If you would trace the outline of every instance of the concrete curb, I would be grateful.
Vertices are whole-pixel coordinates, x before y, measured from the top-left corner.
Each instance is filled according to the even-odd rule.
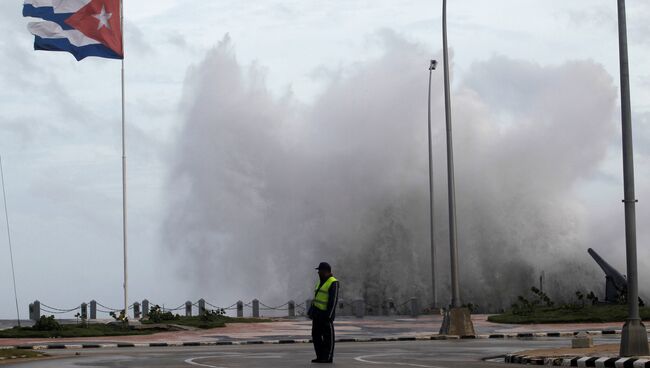
[[[530,356],[518,354],[508,354],[505,358],[505,363],[554,366],[589,367],[598,367],[605,368],[609,367],[618,368],[629,368],[646,367],[650,368],[650,360],[643,358],[598,357],[569,357],[565,356],[561,357],[550,357]],[[622,330],[603,330],[601,331],[584,331],[591,335],[621,335]],[[571,337],[579,332],[568,333],[564,332],[560,333],[552,332],[544,333],[548,337]],[[540,334],[533,334],[535,338]]]
[[[40,350],[67,349],[73,349],[77,350],[84,349],[116,348],[153,347],[213,346],[234,345],[282,344],[288,344],[311,343],[312,339],[296,339],[262,340],[236,340],[189,342],[177,342],[133,343],[105,343],[31,344],[12,346],[0,346],[0,349],[17,349]],[[444,340],[465,339],[527,339],[547,337],[572,337],[579,332],[521,332],[519,333],[504,333],[482,334],[470,336],[432,335],[397,336],[383,337],[353,338],[339,338],[335,340],[339,343],[364,342],[407,341]],[[603,330],[601,331],[586,331],[590,335],[620,335],[622,330]]]
[[[506,363],[535,365],[556,366],[585,367],[620,368],[635,368],[650,367],[650,360],[646,359],[634,358],[606,357],[542,357],[511,354],[507,354],[505,358]]]
[[[139,343],[102,343],[98,344],[94,343],[82,344],[75,343],[67,344],[31,344],[12,346],[5,346],[1,349],[38,350],[47,350],[70,349],[78,350],[85,349],[117,348],[154,347],[174,347],[219,346],[251,345],[272,344],[298,344],[311,343],[312,339],[283,339],[281,340],[261,340],[227,341],[173,342]],[[361,342],[409,341],[436,340],[458,339],[458,336],[410,336],[408,337],[384,337],[362,338],[343,338],[335,340],[338,343]]]

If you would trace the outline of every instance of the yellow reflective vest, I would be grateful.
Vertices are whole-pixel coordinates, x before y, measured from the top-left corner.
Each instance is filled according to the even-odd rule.
[[[316,285],[315,291],[315,295],[314,299],[312,303],[315,307],[323,311],[327,310],[329,299],[329,290],[333,282],[338,280],[332,276],[325,281],[321,287],[320,283],[319,281]]]

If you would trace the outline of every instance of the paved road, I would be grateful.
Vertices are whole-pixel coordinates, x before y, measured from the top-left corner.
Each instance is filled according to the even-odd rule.
[[[0,339],[0,346],[83,343],[166,343],[265,340],[309,339],[311,335],[311,321],[304,318],[280,320],[268,323],[232,323],[222,328],[202,330],[166,332],[148,335],[112,337],[67,338],[53,340],[40,338],[16,339]],[[337,338],[354,338],[432,336],[438,333],[442,320],[440,316],[421,316],[417,318],[406,318],[402,316],[383,316],[360,319],[349,317],[336,318],[335,326]],[[606,330],[621,330],[622,323],[594,324],[566,324],[520,325],[497,324],[488,322],[486,315],[472,315],[477,334],[513,334],[531,332],[571,332],[583,330],[601,331]]]
[[[138,348],[105,349],[72,351],[47,351],[56,357],[52,360],[11,365],[15,367],[26,368],[61,367],[61,368],[80,367],[100,368],[113,367],[143,367],[186,368],[200,367],[209,368],[263,367],[267,368],[317,367],[330,365],[309,363],[314,355],[311,344],[266,345],[195,347]],[[570,340],[557,338],[528,340],[502,339],[391,342],[355,343],[339,343],[336,348],[335,367],[370,367],[383,368],[410,367],[431,368],[464,367],[502,367],[506,365],[496,362],[484,362],[485,358],[494,357],[521,350],[570,346]],[[598,343],[611,343],[619,340],[614,337],[604,337],[596,339]]]

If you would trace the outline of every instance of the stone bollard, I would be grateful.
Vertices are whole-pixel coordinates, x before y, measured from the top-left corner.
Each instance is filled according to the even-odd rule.
[[[198,312],[199,316],[202,316],[206,314],[205,300],[201,298],[198,302]]]
[[[90,318],[88,319],[95,320],[97,319],[97,303],[95,300],[91,300],[90,303]]]
[[[288,317],[291,318],[295,318],[295,302],[292,300],[291,299],[288,303]]]
[[[419,314],[420,313],[419,308],[419,303],[417,298],[414,297],[410,299],[410,316],[414,318],[416,318]]]
[[[593,339],[591,336],[584,332],[579,332],[572,340],[572,348],[574,349],[585,348],[591,348],[595,345],[593,343]]]
[[[86,303],[82,303],[80,307],[80,314],[82,319],[87,319],[88,317],[88,304]]]
[[[252,302],[252,314],[253,318],[258,318],[260,317],[259,308],[259,300],[255,299]]]
[[[34,316],[33,314],[34,319],[32,320],[37,321],[40,319],[41,315],[40,301],[36,300],[33,304],[34,312]]]
[[[135,302],[134,301],[133,306],[134,319],[141,319],[141,305],[139,302]]]
[[[357,318],[363,318],[365,313],[365,304],[363,299],[359,299],[354,301],[354,313]]]
[[[185,306],[185,313],[186,317],[191,317],[192,315],[192,302],[190,301],[186,301]]]
[[[149,314],[150,310],[149,301],[146,299],[145,298],[142,302],[142,306],[143,318],[147,318]]]
[[[244,316],[244,304],[242,301],[238,301],[237,304],[237,317],[239,318],[243,318]]]

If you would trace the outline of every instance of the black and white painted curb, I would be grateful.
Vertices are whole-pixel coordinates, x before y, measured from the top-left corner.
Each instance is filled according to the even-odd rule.
[[[290,344],[311,343],[311,339],[282,339],[278,340],[250,340],[183,342],[127,343],[64,343],[34,344],[11,346],[0,346],[0,349],[24,349],[35,350],[58,349],[87,349],[110,348],[176,347],[189,346],[211,346],[234,345],[280,344]],[[341,343],[358,342],[414,341],[439,340],[468,339],[521,339],[551,337],[572,337],[579,332],[522,332],[520,333],[505,333],[483,334],[468,336],[430,335],[402,336],[355,338],[340,338],[335,341]],[[590,335],[620,335],[622,330],[604,330],[602,331],[585,331]]]
[[[650,367],[650,360],[646,359],[634,358],[604,357],[543,357],[529,356],[513,354],[508,354],[505,358],[505,363],[553,366],[561,366],[580,367],[625,368]]]

